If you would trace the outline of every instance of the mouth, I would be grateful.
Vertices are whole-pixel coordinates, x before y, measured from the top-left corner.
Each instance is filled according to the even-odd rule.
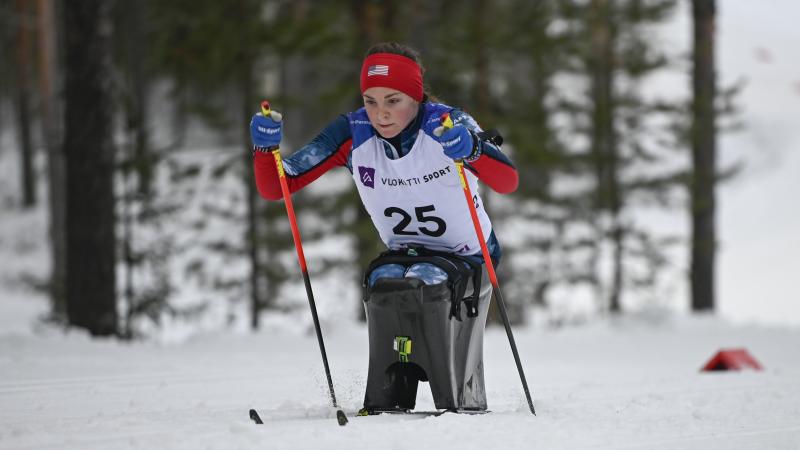
[[[378,124],[378,128],[382,129],[386,129],[391,127],[395,124]]]

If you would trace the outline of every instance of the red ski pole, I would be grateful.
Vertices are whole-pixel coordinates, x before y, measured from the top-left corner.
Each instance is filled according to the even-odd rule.
[[[463,160],[457,159],[455,163],[472,220],[481,248],[482,253],[496,299],[520,378],[530,411],[534,415],[536,414],[530,392],[522,366],[508,316],[505,304],[499,284],[484,236],[473,200],[470,188],[464,173]],[[433,131],[438,137],[447,130],[453,127],[453,123],[448,112],[442,115],[442,125]]]
[[[286,179],[279,147],[275,146],[271,151],[275,161],[283,197],[285,204],[293,238],[303,278],[317,338],[323,362],[328,384],[330,397],[333,405],[337,410],[337,419],[340,425],[344,425],[348,422],[345,414],[339,407],[335,396],[333,384],[318,316],[303,249],[299,230],[288,185]],[[264,100],[261,104],[262,114],[277,122],[281,121],[282,117],[279,113],[271,111],[269,102]]]

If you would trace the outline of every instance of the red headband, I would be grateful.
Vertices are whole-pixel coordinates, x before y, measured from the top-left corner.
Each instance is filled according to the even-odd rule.
[[[364,61],[361,69],[360,84],[362,93],[372,87],[385,87],[397,90],[408,95],[418,102],[423,100],[423,86],[420,66],[413,60],[407,57],[390,53],[376,53],[368,56]]]

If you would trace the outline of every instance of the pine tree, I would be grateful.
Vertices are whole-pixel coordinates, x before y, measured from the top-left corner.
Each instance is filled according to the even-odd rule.
[[[670,196],[680,185],[681,174],[659,169],[659,163],[669,158],[669,153],[647,136],[660,133],[653,119],[660,114],[661,105],[645,99],[640,91],[642,80],[667,66],[668,61],[645,35],[645,27],[664,21],[674,9],[675,1],[635,1],[594,0],[590,2],[562,1],[557,12],[563,31],[563,56],[568,58],[556,68],[561,79],[556,94],[557,101],[549,110],[550,117],[567,125],[558,136],[562,150],[554,152],[555,170],[544,178],[555,183],[546,195],[550,197],[543,212],[554,218],[553,243],[561,248],[561,255],[574,262],[564,265],[559,279],[570,284],[587,284],[593,288],[599,305],[612,312],[621,312],[623,293],[630,290],[653,287],[665,260],[664,245],[670,239],[655,236],[634,219],[637,205]]]
[[[682,172],[660,171],[657,166],[670,158],[669,149],[653,143],[647,136],[657,135],[658,131],[648,120],[659,114],[659,106],[644,99],[640,91],[641,81],[656,71],[664,69],[669,62],[647,37],[645,27],[664,20],[674,11],[675,2],[671,0],[655,0],[647,2],[638,0],[627,2],[596,2],[595,12],[604,15],[607,25],[600,25],[600,30],[610,30],[610,40],[601,46],[606,55],[606,61],[593,80],[602,79],[600,91],[594,89],[595,116],[593,122],[594,149],[593,153],[599,191],[595,208],[607,214],[606,223],[600,223],[601,238],[605,237],[610,240],[612,257],[612,274],[608,294],[609,309],[613,312],[620,312],[623,292],[655,282],[652,272],[662,266],[665,254],[654,241],[669,239],[658,238],[637,223],[634,214],[637,203],[649,197],[666,197],[678,187]],[[634,265],[643,265],[648,268],[645,275],[634,272]],[[619,24],[619,28],[615,30],[613,23]]]
[[[548,1],[516,2],[505,3],[496,22],[508,25],[494,28],[498,42],[492,52],[499,59],[494,65],[499,80],[494,83],[505,87],[494,94],[499,127],[505,138],[504,151],[508,152],[517,166],[520,178],[519,190],[512,196],[496,203],[500,212],[507,210],[504,220],[498,222],[501,240],[508,238],[509,245],[504,245],[504,270],[510,274],[507,285],[510,298],[517,298],[546,307],[549,288],[562,282],[569,270],[559,266],[557,255],[566,251],[560,245],[559,235],[565,213],[565,205],[554,198],[554,181],[559,172],[564,170],[564,148],[553,126],[554,109],[553,104],[556,97],[555,77],[564,67],[565,39],[562,31],[551,29],[557,17],[554,4]],[[502,229],[512,229],[515,236],[506,236]],[[520,222],[527,222],[529,226],[519,227]]]

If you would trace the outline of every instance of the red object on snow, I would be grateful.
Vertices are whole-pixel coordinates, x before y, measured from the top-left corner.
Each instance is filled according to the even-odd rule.
[[[749,369],[758,370],[763,370],[761,364],[751,356],[747,350],[743,349],[725,349],[720,351],[711,358],[700,371],[721,371]]]

